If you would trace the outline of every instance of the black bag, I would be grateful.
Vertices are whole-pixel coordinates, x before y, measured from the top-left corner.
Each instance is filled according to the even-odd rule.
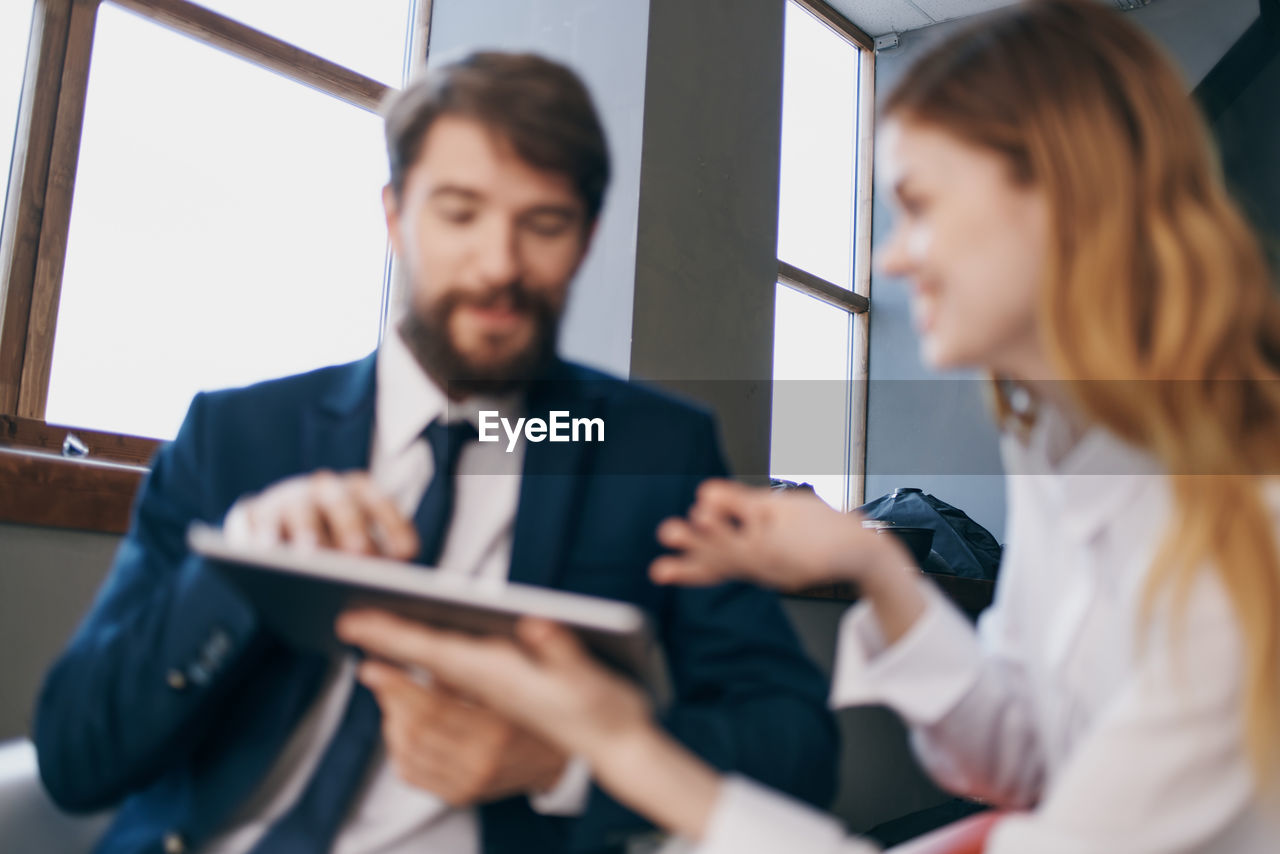
[[[996,580],[1002,549],[991,533],[960,510],[919,489],[903,487],[863,505],[856,510],[868,519],[888,521],[901,526],[930,528],[934,531],[932,551],[923,569],[969,578]]]

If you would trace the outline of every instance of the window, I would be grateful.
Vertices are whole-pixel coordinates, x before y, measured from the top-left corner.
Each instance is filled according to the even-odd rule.
[[[389,85],[399,85],[424,43],[428,0],[323,0],[211,0],[198,4],[175,0],[39,0],[42,39],[26,49],[41,74],[23,109],[31,127],[17,149],[27,155],[9,171],[41,205],[11,206],[15,251],[5,259],[4,326],[0,336],[0,415],[32,435],[45,423],[159,439],[172,437],[193,393],[357,358],[376,347],[385,315],[390,265],[378,193],[386,175],[377,104]]]
[[[8,175],[12,160],[19,102],[24,78],[25,60],[33,3],[20,0],[0,5],[0,144],[6,151],[5,175]]]
[[[194,392],[232,386],[359,358],[377,346],[387,247],[379,191],[387,177],[379,117],[109,5],[102,7],[97,21],[45,416],[47,421],[165,439],[174,436]]]
[[[387,85],[397,85],[405,73],[407,53],[399,48],[405,40],[406,26],[414,12],[412,0],[260,0],[201,0],[202,6],[328,59],[337,64]]]
[[[772,478],[811,484],[820,497],[839,510],[861,504],[867,355],[866,325],[869,242],[869,114],[874,55],[867,37],[820,2],[790,0],[786,7],[778,241],[779,276],[776,295],[771,470]]]
[[[25,0],[7,0],[0,11],[0,133],[12,141],[0,258],[0,520],[122,531],[140,470],[159,441],[173,435],[193,393],[357,358],[375,348],[385,322],[391,267],[379,200],[386,169],[377,104],[424,57],[431,0]],[[30,451],[61,451],[70,428],[90,455],[74,464]]]

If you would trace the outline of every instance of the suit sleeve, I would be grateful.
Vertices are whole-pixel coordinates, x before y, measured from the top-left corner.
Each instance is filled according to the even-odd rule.
[[[207,484],[204,440],[205,400],[197,395],[175,441],[159,452],[135,503],[132,527],[120,546],[106,582],[72,640],[47,674],[37,704],[34,735],[42,780],[55,802],[65,809],[76,811],[102,809],[155,779],[195,746],[234,675],[261,637],[251,608],[200,559],[187,553],[184,536],[189,522],[212,515],[201,498]]]
[[[706,588],[666,588],[661,626],[663,642],[672,681],[674,701],[661,722],[675,737],[718,769],[737,773],[809,803],[825,807],[835,794],[838,735],[834,719],[827,707],[827,680],[804,652],[775,594],[749,585],[735,583]],[[672,512],[684,512],[693,502],[697,487],[704,479],[727,474],[710,418],[706,419],[693,447],[681,496],[683,503]],[[584,823],[595,826],[598,821],[615,833],[644,826],[644,822],[596,790]]]

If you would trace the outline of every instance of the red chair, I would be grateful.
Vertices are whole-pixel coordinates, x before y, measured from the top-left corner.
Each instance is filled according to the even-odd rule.
[[[982,854],[988,836],[994,826],[1006,814],[989,810],[954,823],[898,846],[889,849],[884,854]]]

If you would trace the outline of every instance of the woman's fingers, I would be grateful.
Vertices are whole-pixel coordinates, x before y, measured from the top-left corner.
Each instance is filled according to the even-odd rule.
[[[665,520],[659,525],[656,534],[659,543],[670,550],[685,551],[694,547],[700,542],[700,537],[695,528],[682,518],[674,517]]]
[[[738,515],[745,504],[750,502],[755,494],[761,490],[727,479],[714,478],[704,481],[698,488],[696,502],[711,511],[728,516]]]
[[[685,586],[707,586],[723,582],[734,576],[727,567],[710,563],[684,556],[663,556],[654,560],[650,567],[650,577],[655,583]]]
[[[340,639],[378,657],[405,664],[415,665],[437,674],[451,683],[455,683],[455,676],[461,675],[463,685],[467,684],[466,676],[474,666],[475,650],[462,638],[453,633],[437,629],[381,611],[373,610],[354,610],[341,614],[336,624],[336,631]]]
[[[516,637],[541,665],[560,670],[575,668],[593,664],[588,654],[574,634],[569,630],[553,622],[538,618],[524,617],[516,625]]]

